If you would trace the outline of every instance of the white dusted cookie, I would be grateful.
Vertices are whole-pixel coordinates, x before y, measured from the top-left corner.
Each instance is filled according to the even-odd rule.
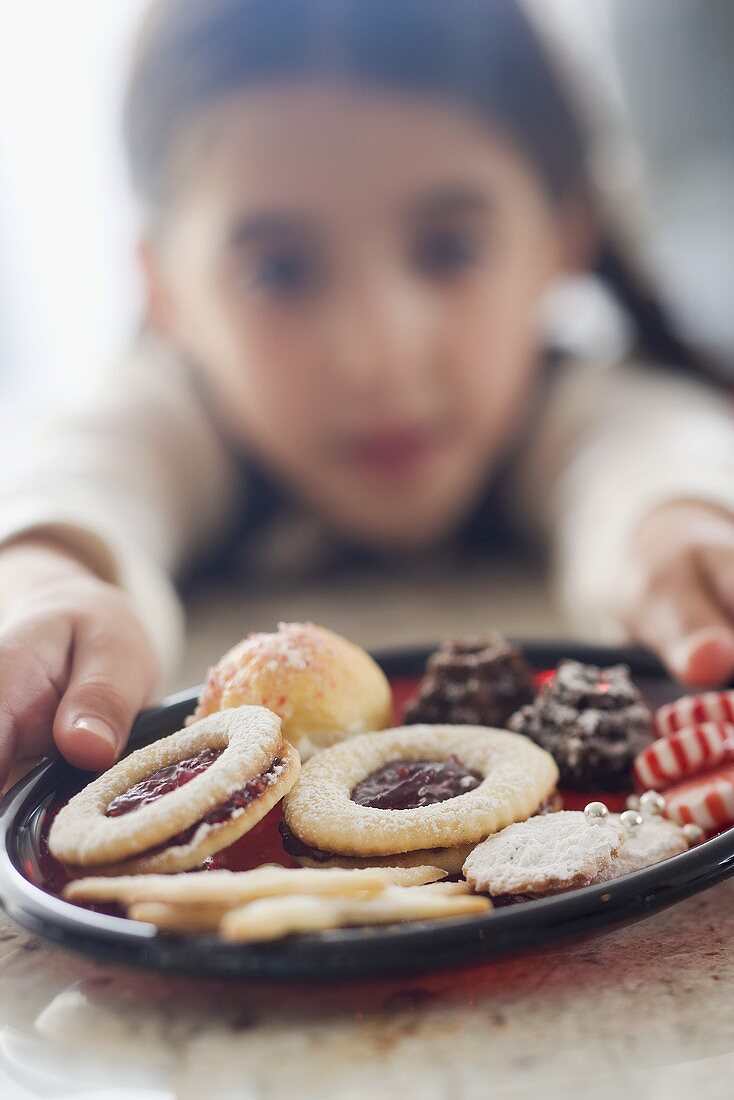
[[[682,828],[675,823],[656,815],[643,818],[642,824],[632,831],[609,866],[601,870],[594,878],[592,882],[605,882],[633,872],[662,861],[687,850],[689,845]],[[610,820],[618,820],[618,815],[610,815]]]
[[[465,861],[463,871],[468,882],[478,891],[494,896],[551,893],[587,884],[609,866],[626,840],[626,831],[617,817],[592,821],[581,811],[561,811],[510,825],[478,845]]]

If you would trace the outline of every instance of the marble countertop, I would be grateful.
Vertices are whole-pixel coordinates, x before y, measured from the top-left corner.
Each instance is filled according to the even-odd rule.
[[[217,982],[130,971],[97,964],[31,938],[0,917],[0,1099],[35,1097],[83,1097],[87,1100],[230,1100],[315,1100],[410,1097],[432,1100],[506,1097],[668,1100],[732,1098],[734,1082],[734,882],[729,882],[628,927],[591,938],[553,942],[530,953],[430,975],[314,986],[273,986]],[[212,589],[193,600],[189,648],[174,688],[201,680],[207,664],[248,629],[270,626],[278,618],[314,618],[368,645],[388,645],[494,626],[517,635],[561,635],[566,631],[538,579],[508,566],[503,574],[470,574],[455,584],[436,587],[426,575],[305,589],[233,599]]]
[[[734,954],[731,950],[734,883],[726,883],[632,926],[590,939],[550,944],[543,950],[477,966],[391,981],[369,980],[318,987],[258,986],[146,974],[99,965],[41,944],[0,921],[0,1095],[5,1100],[42,1096],[142,1100],[222,1098],[344,1100],[421,1096],[422,1100],[509,1098],[634,1098],[640,1100],[732,1097],[734,1074]]]

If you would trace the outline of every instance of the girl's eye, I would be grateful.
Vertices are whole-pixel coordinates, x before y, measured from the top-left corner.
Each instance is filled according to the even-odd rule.
[[[300,296],[312,290],[318,279],[317,267],[310,258],[299,252],[284,251],[263,257],[255,261],[251,273],[251,282],[257,289],[275,297],[290,298]]]
[[[475,236],[466,231],[445,230],[430,233],[420,241],[415,252],[415,263],[421,271],[433,278],[447,278],[475,265],[478,261],[480,256],[479,244]]]

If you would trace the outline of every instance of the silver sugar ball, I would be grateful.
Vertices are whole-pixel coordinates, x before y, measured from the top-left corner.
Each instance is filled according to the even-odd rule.
[[[702,828],[692,822],[684,825],[682,828],[683,834],[689,845],[693,845],[702,840],[704,834]]]
[[[609,812],[607,806],[603,803],[599,801],[594,801],[585,806],[584,813],[588,821],[593,824],[601,822],[607,819]]]
[[[638,810],[640,805],[640,797],[636,794],[631,794],[626,800],[626,808],[633,810]]]
[[[652,790],[648,790],[639,797],[639,811],[645,816],[653,816],[660,815],[664,812],[665,806],[665,801],[663,797],[659,792]]]
[[[640,813],[634,810],[625,810],[620,816],[621,823],[628,833],[632,833],[638,829],[643,823],[643,819]]]

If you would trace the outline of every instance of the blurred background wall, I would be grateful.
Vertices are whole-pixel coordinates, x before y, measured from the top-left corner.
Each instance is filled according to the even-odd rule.
[[[137,291],[131,245],[134,224],[133,209],[126,185],[118,132],[119,103],[129,39],[146,0],[23,0],[4,4],[0,42],[0,386],[5,397],[25,392],[42,401],[68,400],[125,344],[137,311]]]

